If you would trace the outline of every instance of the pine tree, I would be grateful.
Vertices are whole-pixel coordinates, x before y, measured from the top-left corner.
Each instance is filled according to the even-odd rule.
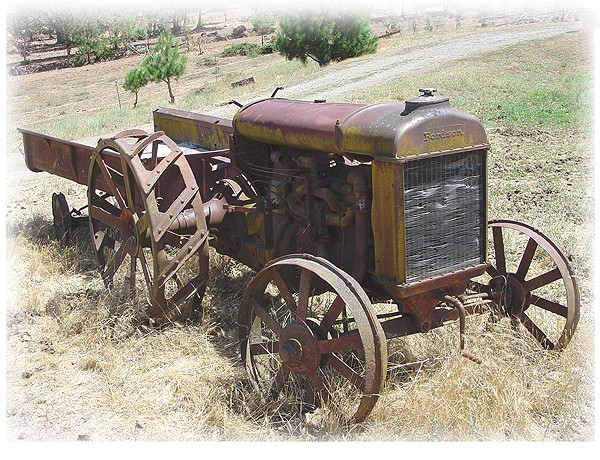
[[[136,107],[138,102],[138,94],[140,89],[147,84],[149,80],[147,74],[144,69],[140,68],[136,68],[128,72],[125,77],[123,85],[124,89],[131,92],[135,94],[134,108]]]
[[[170,32],[162,32],[159,36],[149,55],[144,58],[141,63],[141,67],[146,71],[149,81],[158,82],[162,81],[166,83],[168,88],[171,103],[175,102],[171,84],[173,79],[177,80],[184,72],[186,67],[187,58],[179,52],[179,46],[174,37]]]
[[[309,58],[315,61],[322,67],[332,61],[338,61],[368,53],[372,53],[376,50],[378,37],[372,33],[368,15],[360,11],[355,10],[327,9],[315,10],[306,9],[285,14],[280,20],[280,30],[274,39],[274,47],[289,60],[296,58],[305,64]]]
[[[275,19],[269,12],[265,11],[258,11],[251,19],[254,31],[255,31],[261,35],[261,46],[264,46],[264,35],[273,32],[275,24]]]

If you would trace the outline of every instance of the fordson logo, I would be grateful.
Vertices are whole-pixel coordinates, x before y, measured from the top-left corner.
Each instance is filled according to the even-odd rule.
[[[451,138],[458,137],[464,137],[464,126],[460,125],[441,126],[438,131],[432,132],[427,131],[423,132],[424,138],[424,142],[441,139]]]

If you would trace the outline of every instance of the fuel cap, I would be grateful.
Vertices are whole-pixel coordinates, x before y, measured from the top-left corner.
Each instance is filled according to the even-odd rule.
[[[403,115],[407,115],[414,110],[421,107],[426,106],[443,103],[449,101],[449,97],[445,96],[439,96],[434,94],[438,90],[435,88],[421,88],[417,91],[419,91],[420,95],[416,97],[406,100],[406,105],[404,110]]]

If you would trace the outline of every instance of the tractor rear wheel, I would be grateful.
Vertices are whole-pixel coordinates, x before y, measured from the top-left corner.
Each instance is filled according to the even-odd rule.
[[[116,290],[127,300],[145,298],[147,317],[152,325],[162,325],[174,321],[197,320],[201,313],[201,303],[208,275],[208,232],[203,212],[202,201],[194,175],[183,153],[175,143],[161,132],[149,134],[141,130],[130,130],[118,134],[112,138],[100,140],[91,160],[89,171],[88,190],[89,222],[96,257],[104,283],[108,288]]]

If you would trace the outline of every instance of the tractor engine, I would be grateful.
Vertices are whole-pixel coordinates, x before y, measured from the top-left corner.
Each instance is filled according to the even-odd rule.
[[[241,108],[233,119],[232,156],[235,160],[236,182],[244,196],[232,208],[236,217],[226,217],[217,237],[216,249],[260,270],[268,261],[283,255],[308,253],[327,259],[359,281],[374,298],[394,300],[402,310],[413,315],[424,330],[428,328],[430,312],[444,295],[454,295],[465,290],[469,280],[484,272],[486,265],[487,215],[486,155],[489,147],[484,129],[477,119],[451,107],[447,97],[433,95],[433,90],[422,90],[423,94],[404,103],[354,104],[298,101],[272,98],[251,103]]]
[[[239,207],[246,205],[245,220],[226,215],[223,223],[218,227],[215,247],[221,252],[226,253],[257,269],[273,258],[292,253],[309,253],[330,260],[345,271],[352,272],[356,261],[356,227],[357,221],[364,236],[359,252],[368,253],[369,234],[368,213],[371,203],[371,174],[370,165],[350,160],[342,155],[315,151],[302,150],[281,146],[270,148],[258,146],[262,153],[256,153],[256,143],[254,149],[244,156],[238,149],[236,154],[237,166],[245,172],[234,180],[239,187],[237,195],[231,194],[227,201]],[[240,240],[232,243],[231,238],[240,234]],[[231,231],[232,225],[238,225],[236,232]]]

